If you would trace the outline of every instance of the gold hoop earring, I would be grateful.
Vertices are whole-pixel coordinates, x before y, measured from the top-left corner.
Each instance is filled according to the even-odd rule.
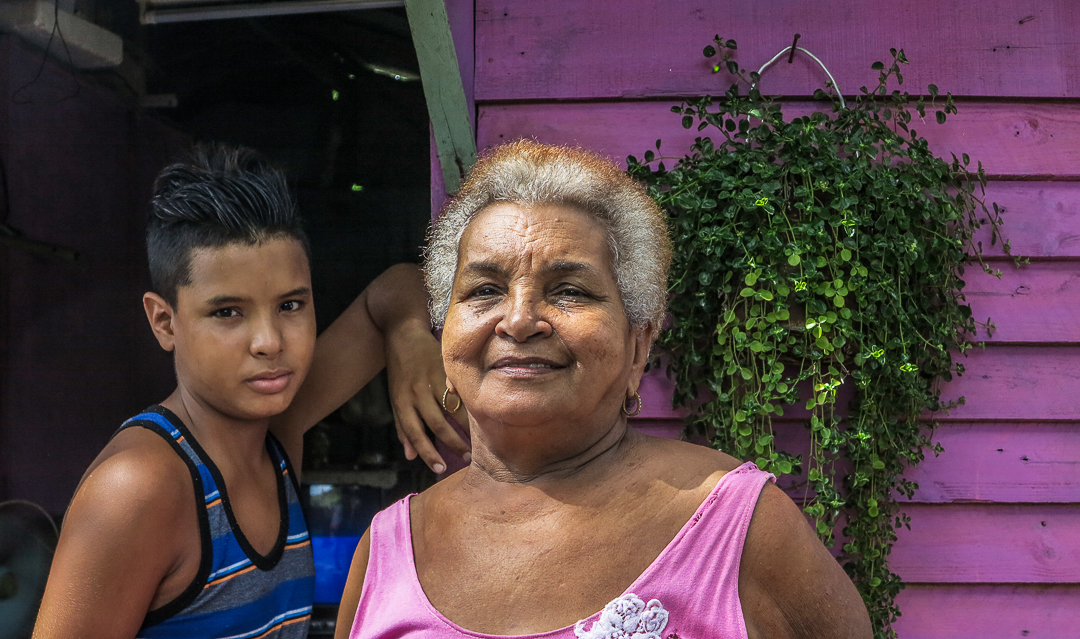
[[[458,411],[461,407],[462,403],[460,396],[455,393],[457,401],[455,408],[451,410],[447,408],[446,402],[448,394],[451,392],[448,386],[442,396],[441,402],[443,410],[449,413],[454,413]]]
[[[632,412],[627,410],[625,401],[622,407],[622,413],[628,417],[633,417],[639,414],[641,410],[642,406],[642,400],[640,395],[637,391],[631,399],[632,400],[636,400],[636,406]]]

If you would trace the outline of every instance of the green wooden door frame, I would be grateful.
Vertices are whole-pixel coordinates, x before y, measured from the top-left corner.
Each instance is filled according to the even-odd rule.
[[[444,0],[405,0],[405,6],[419,65],[422,83],[445,186],[448,193],[456,193],[467,171],[477,159],[476,139],[471,124],[472,118],[469,112]]]

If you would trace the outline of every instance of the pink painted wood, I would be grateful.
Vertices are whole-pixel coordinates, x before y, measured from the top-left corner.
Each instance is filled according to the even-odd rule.
[[[798,43],[823,60],[845,93],[856,93],[860,85],[870,86],[878,77],[869,64],[887,58],[889,47],[904,48],[911,63],[904,71],[907,86],[923,91],[930,81],[955,95],[989,96],[1072,97],[1080,96],[1080,44],[1074,36],[1080,20],[1080,4],[1064,0],[961,0],[954,2],[857,3],[823,0],[810,5],[784,0],[760,0],[756,2],[672,0],[659,5],[648,0],[629,0],[609,9],[586,9],[578,0],[479,0],[476,7],[478,100],[543,100],[694,95],[725,90],[729,79],[713,75],[701,49],[717,34],[739,41],[738,60],[753,71],[792,42],[794,33],[803,34]],[[799,53],[791,66],[783,60],[762,76],[766,89],[782,95],[810,95],[828,79],[812,60]]]
[[[1080,421],[1069,423],[948,423],[939,427],[933,436],[946,450],[938,457],[929,454],[921,464],[907,473],[907,477],[920,485],[913,500],[925,503],[969,501],[1025,503],[1080,503]]]
[[[1033,258],[1080,258],[1080,184],[1073,182],[990,182],[986,188],[986,202],[996,202],[1005,209],[1003,216],[1005,223],[1003,229],[1005,237],[1010,240],[1013,254]],[[1001,255],[1001,245],[991,246],[989,228],[984,227],[977,232],[977,239],[982,241],[986,256]]]
[[[1050,175],[1056,180],[1080,180],[1080,103],[1013,103],[966,102],[958,106],[958,113],[939,126],[929,112],[925,124],[915,123],[914,127],[920,136],[927,138],[931,150],[942,158],[969,153],[973,169],[980,160],[988,174],[1027,179]],[[681,117],[669,110],[676,102],[637,101],[602,103],[535,103],[480,106],[478,125],[478,147],[482,148],[523,137],[532,137],[546,143],[579,145],[609,156],[623,164],[628,154],[641,158],[646,151],[654,149],[656,138],[663,140],[662,155],[671,157],[668,166],[688,152],[695,136],[708,135],[719,141],[721,137],[718,131],[699,132],[681,128]],[[822,107],[821,103],[793,102],[785,105],[784,112],[787,117],[796,117]]]
[[[934,416],[943,421],[1005,420],[1009,421],[1080,420],[1080,347],[1041,346],[1037,347],[989,347],[970,351],[964,361],[968,373],[943,386],[942,396],[947,398],[966,397],[966,404],[955,409],[948,415]]]
[[[1080,504],[1058,505],[986,505],[954,504],[946,506],[911,504],[903,508],[911,516],[911,530],[900,530],[890,558],[891,569],[909,583],[1080,583]]]
[[[988,340],[998,343],[1066,343],[1080,345],[1080,326],[1076,309],[1080,307],[1080,270],[1076,262],[1045,262],[1016,267],[1010,262],[992,264],[1003,273],[1000,279],[986,274],[976,265],[968,267],[964,277],[966,302],[971,306],[974,318],[984,323],[989,317],[997,327]],[[987,339],[986,333],[980,329],[977,339]]]
[[[941,424],[932,437],[945,448],[939,457],[928,451],[925,461],[907,473],[907,477],[919,484],[912,503],[986,502],[990,503],[1080,503],[1080,421],[1063,423],[1026,423],[962,422]],[[805,458],[809,450],[809,434],[804,421],[774,420],[777,447]],[[672,420],[635,420],[634,425],[639,431],[653,436],[681,438],[683,421]],[[805,484],[805,473],[778,477],[778,484],[795,497]],[[902,505],[910,502],[905,498],[901,498]]]
[[[964,395],[967,403],[952,410],[950,414],[938,414],[927,417],[943,421],[1045,421],[1050,420],[1079,421],[1080,414],[1080,346],[989,346],[984,349],[975,348],[959,358],[969,372],[943,385],[942,399],[954,399]],[[642,385],[643,407],[641,417],[652,419],[679,419],[680,415],[670,407],[671,383],[662,371],[649,371]],[[785,415],[790,418],[803,418],[807,413],[797,406],[786,410]]]
[[[987,274],[977,265],[970,265],[964,274],[966,303],[971,306],[974,318],[981,323],[989,319],[998,327],[989,334],[981,326],[974,339],[1002,343],[1031,344],[1051,343],[1080,345],[1080,323],[1075,309],[1080,308],[1080,270],[1074,262],[1038,262],[1017,267],[1011,261],[991,265],[1003,273],[1000,278]],[[644,392],[655,393],[669,392],[670,382],[649,376]],[[655,416],[660,402],[650,402],[643,409],[644,416]]]
[[[897,600],[903,614],[895,627],[901,639],[993,639],[1054,638],[1077,637],[1080,626],[1080,585],[1062,585],[1050,586],[1013,584],[995,585],[930,585],[914,584],[902,591]]]

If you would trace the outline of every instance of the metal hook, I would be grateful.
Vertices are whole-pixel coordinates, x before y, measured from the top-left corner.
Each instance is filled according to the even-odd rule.
[[[794,36],[793,42],[791,46],[790,51],[789,57],[787,61],[790,65],[793,61],[794,54],[796,50],[796,46],[799,39],[801,36],[797,32]]]

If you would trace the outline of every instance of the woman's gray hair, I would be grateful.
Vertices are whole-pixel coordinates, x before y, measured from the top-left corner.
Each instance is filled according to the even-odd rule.
[[[545,145],[531,140],[523,140],[493,148],[485,153],[472,169],[458,193],[447,202],[440,218],[433,224],[425,253],[425,279],[431,299],[432,323],[441,328],[447,315],[458,261],[460,240],[469,223],[486,207],[497,202],[511,202],[522,206],[559,205],[571,207],[588,215],[604,228],[612,253],[615,277],[626,315],[631,325],[640,328],[650,323],[659,330],[666,310],[668,268],[671,260],[671,244],[664,215],[643,187],[607,159],[579,148]]]

